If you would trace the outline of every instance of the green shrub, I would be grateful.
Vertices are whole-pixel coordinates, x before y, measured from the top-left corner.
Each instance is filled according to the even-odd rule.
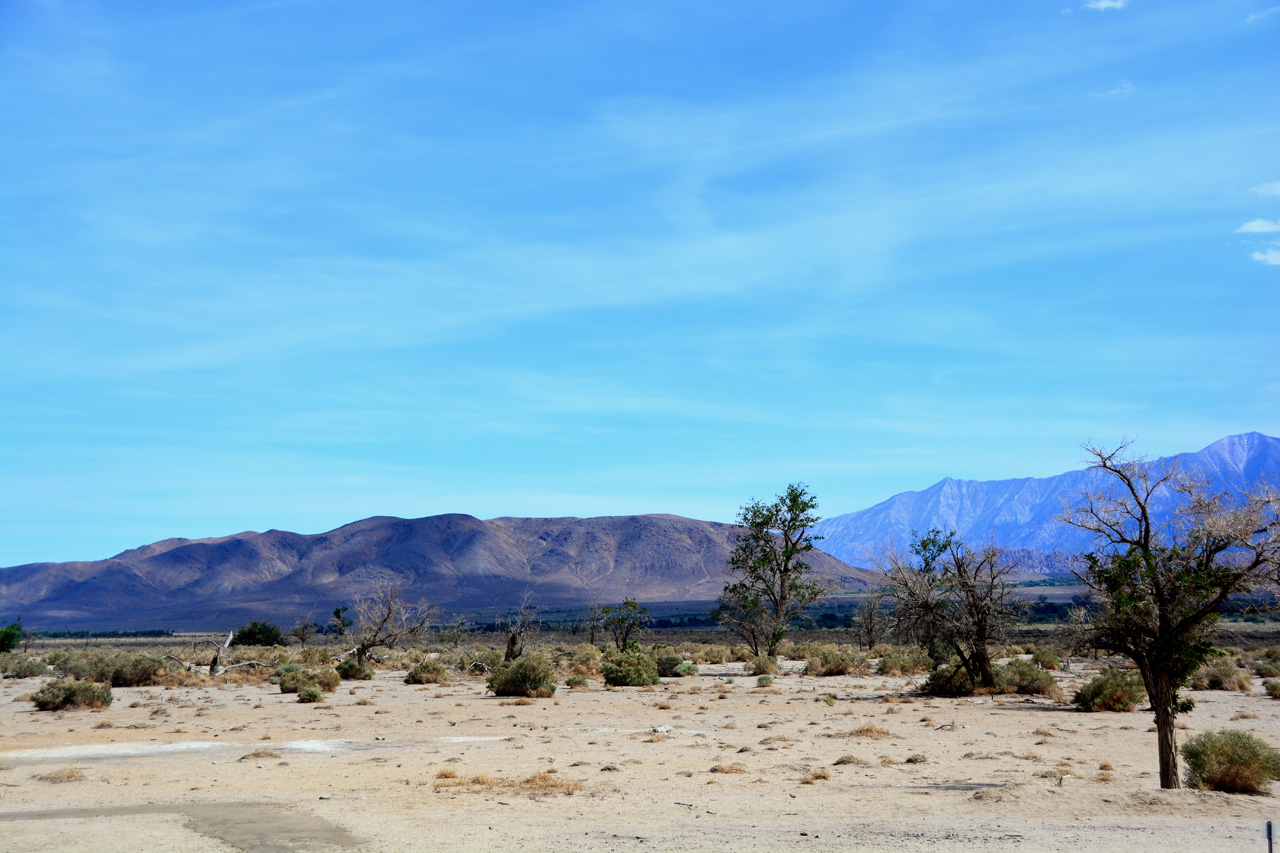
[[[125,687],[146,686],[152,684],[158,672],[166,668],[162,659],[150,655],[122,653],[113,659],[109,677],[112,687]]]
[[[436,660],[427,660],[419,663],[409,670],[403,682],[407,684],[427,684],[431,683],[445,685],[449,683],[446,668]]]
[[[573,688],[585,688],[588,683],[587,677],[576,675],[566,678],[566,686]]]
[[[748,646],[740,644],[729,647],[728,654],[729,660],[736,662],[741,662],[745,663],[750,661],[756,656]]]
[[[315,683],[323,692],[331,692],[337,689],[340,683],[341,678],[335,670],[326,668],[321,670],[315,674]]]
[[[807,658],[804,674],[818,676],[830,676],[845,675],[853,673],[864,674],[868,673],[867,659],[851,647],[828,644],[817,648]]]
[[[1251,692],[1251,684],[1247,671],[1240,668],[1235,658],[1219,658],[1204,665],[1196,673],[1192,681],[1192,688],[1198,690],[1213,690]]]
[[[8,653],[16,649],[24,633],[19,620],[9,623],[0,628],[0,654]]]
[[[297,691],[298,699],[298,703],[314,703],[322,701],[323,697],[321,690],[316,686],[310,685],[303,687]]]
[[[46,663],[64,676],[86,681],[109,683],[115,687],[148,686],[154,682],[158,673],[165,669],[164,661],[151,655],[131,653],[100,648],[76,649],[68,647],[49,653],[45,658]]]
[[[1273,661],[1261,661],[1256,664],[1254,671],[1259,677],[1268,678],[1273,678],[1280,677],[1280,664]]]
[[[603,663],[602,670],[606,684],[613,686],[642,686],[660,683],[657,667],[651,658],[641,653],[630,652],[617,655]]]
[[[940,667],[932,672],[921,687],[922,692],[928,695],[953,698],[972,695],[975,690],[975,686],[964,668],[957,664],[948,664]]]
[[[753,658],[747,662],[744,668],[748,674],[755,675],[775,675],[781,673],[781,669],[776,658],[765,655],[761,655]]]
[[[111,685],[106,683],[60,679],[46,682],[31,698],[39,710],[48,711],[83,708],[106,708],[112,703]]]
[[[1269,697],[1274,698],[1272,699],[1280,698],[1280,681],[1274,680],[1269,680],[1264,682],[1263,686]]]
[[[665,651],[661,651],[654,654],[653,658],[660,677],[677,677],[677,668],[684,663],[682,656],[673,652]]]
[[[15,678],[24,678],[41,676],[49,674],[49,668],[44,663],[37,659],[15,654],[0,654],[0,672],[4,677]]]
[[[1186,762],[1185,779],[1187,787],[1233,793],[1266,793],[1270,781],[1280,779],[1280,757],[1264,740],[1245,732],[1224,730],[1219,732],[1205,732],[1188,738],[1180,749]]]
[[[1006,664],[995,667],[995,672],[997,687],[1000,692],[1034,695],[1059,696],[1061,692],[1052,676],[1033,662],[1021,659],[1016,659]]]
[[[728,662],[730,653],[727,647],[720,645],[710,645],[705,647],[699,656],[698,662],[712,664],[724,664]]]
[[[353,658],[348,658],[340,663],[335,669],[342,680],[372,680],[374,677],[374,671],[372,667],[359,664],[357,660]]]
[[[1140,675],[1136,672],[1111,668],[1103,671],[1081,687],[1075,694],[1072,701],[1082,710],[1088,712],[1105,711],[1132,711],[1145,696],[1145,690]]]
[[[265,647],[283,645],[283,635],[280,627],[264,622],[255,621],[237,629],[232,638],[230,645],[235,646],[261,646]]]
[[[1032,657],[1034,662],[1044,670],[1059,670],[1061,663],[1060,656],[1056,650],[1050,647],[1042,646],[1035,649]]]
[[[696,664],[689,662],[683,662],[675,668],[675,675],[678,677],[691,677],[699,674],[699,669]]]
[[[762,688],[770,687],[773,683],[773,679],[771,675],[765,674],[757,676],[757,687]]]
[[[277,668],[276,675],[271,679],[279,684],[281,693],[298,693],[308,687],[314,687],[324,692],[331,692],[337,688],[340,683],[340,677],[337,672],[331,669],[325,669],[318,672],[309,670],[294,664],[289,664]]]
[[[927,672],[932,669],[932,662],[924,648],[917,646],[912,646],[895,649],[890,649],[881,653],[876,670],[877,675],[896,676]]]
[[[556,689],[554,681],[554,669],[551,663],[544,655],[537,653],[525,653],[515,660],[502,663],[490,673],[486,680],[488,688],[498,696],[517,696],[543,698],[553,695]]]

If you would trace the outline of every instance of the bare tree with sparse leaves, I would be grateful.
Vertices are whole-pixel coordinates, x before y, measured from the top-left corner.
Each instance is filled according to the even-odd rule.
[[[438,609],[424,600],[409,602],[403,595],[402,587],[398,584],[381,584],[370,595],[354,604],[355,617],[353,627],[348,632],[355,635],[357,644],[342,657],[354,653],[360,667],[365,665],[371,649],[379,646],[392,647],[404,640],[423,636],[429,631],[431,620],[439,613]]]

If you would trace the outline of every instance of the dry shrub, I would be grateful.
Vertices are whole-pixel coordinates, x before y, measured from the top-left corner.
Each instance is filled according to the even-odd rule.
[[[1234,658],[1224,658],[1208,662],[1197,671],[1192,681],[1192,688],[1198,690],[1211,690],[1251,692],[1251,683],[1247,671],[1240,668]]]
[[[744,668],[747,674],[759,676],[769,675],[769,676],[781,674],[781,669],[776,658],[765,655],[761,655],[753,658],[747,662]]]
[[[816,676],[833,676],[853,674],[866,675],[869,671],[866,657],[851,646],[846,645],[824,644],[811,651],[807,654],[804,674]]]
[[[533,794],[560,794],[571,795],[583,789],[582,783],[574,780],[562,779],[552,770],[534,773],[519,783],[518,789],[523,792]]]
[[[1280,778],[1280,756],[1264,741],[1250,733],[1224,730],[1217,732],[1205,732],[1187,739],[1181,750],[1186,763],[1185,779],[1188,787],[1232,793],[1266,793],[1270,782]]]
[[[268,749],[258,749],[242,756],[238,761],[265,759],[272,759],[281,757],[280,753],[274,750]]]
[[[725,774],[742,774],[748,771],[743,765],[737,763],[725,765],[715,765],[710,768],[710,773]]]
[[[451,770],[445,769],[436,774],[436,788],[458,787],[476,790],[508,790],[533,796],[545,794],[560,794],[571,795],[583,789],[583,784],[574,780],[560,779],[554,770],[538,772],[522,780],[511,780],[482,773],[474,775],[464,780]]]
[[[97,709],[108,707],[112,701],[112,689],[109,683],[98,683],[91,681],[76,681],[65,679],[60,679],[47,682],[31,696],[31,700],[40,711],[57,711],[82,708]]]
[[[458,778],[457,772],[451,769],[446,768],[437,772],[436,777],[438,779],[454,779]]]
[[[41,781],[58,784],[82,780],[85,778],[85,774],[77,768],[69,767],[36,776],[35,778]]]
[[[1140,676],[1136,673],[1112,668],[1108,668],[1081,687],[1074,695],[1073,701],[1081,710],[1089,712],[1108,711],[1132,711],[1145,695],[1145,690]],[[1045,736],[1054,736],[1051,732]]]
[[[432,684],[449,685],[446,668],[439,662],[435,660],[428,660],[417,663],[404,677],[404,684]]]
[[[801,780],[801,784],[813,784],[818,781],[825,781],[831,778],[830,772],[824,768],[817,768],[810,771],[809,775]]]
[[[865,723],[855,729],[842,732],[828,733],[823,735],[824,737],[839,738],[845,738],[862,737],[876,739],[894,738],[897,736],[885,728],[871,723]]]
[[[905,760],[905,763],[910,764],[918,764],[927,763],[928,759],[926,755],[919,753],[909,755]]]
[[[527,653],[512,661],[504,662],[492,670],[486,680],[487,687],[498,696],[510,696],[544,698],[552,696],[556,690],[555,673],[552,664],[544,655],[537,653]]]
[[[840,757],[834,762],[834,766],[844,766],[849,765],[862,766],[866,766],[870,763],[862,758],[849,754],[845,754]]]
[[[876,674],[888,676],[899,676],[926,672],[931,669],[932,663],[925,649],[917,646],[910,646],[885,651],[880,655],[876,670]]]

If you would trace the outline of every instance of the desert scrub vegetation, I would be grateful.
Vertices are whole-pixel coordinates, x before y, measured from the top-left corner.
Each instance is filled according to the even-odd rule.
[[[533,651],[522,655],[514,660],[501,663],[490,672],[486,680],[487,688],[498,696],[510,696],[540,698],[552,697],[556,689],[554,668],[545,655]]]
[[[776,658],[764,655],[754,657],[746,663],[744,668],[747,673],[753,675],[777,675],[781,674],[781,669]]]
[[[111,684],[65,679],[59,679],[47,682],[31,696],[31,700],[40,711],[56,711],[85,708],[96,709],[109,707],[112,701]]]
[[[77,649],[65,647],[47,654],[44,659],[49,666],[62,675],[80,680],[107,683],[114,687],[149,686],[156,683],[157,676],[166,670],[166,663],[161,659],[152,655],[132,653],[105,648],[89,648]]]
[[[300,703],[315,703],[323,701],[323,695],[320,689],[314,685],[307,685],[297,691],[297,701]]]
[[[932,662],[924,648],[919,646],[902,647],[885,649],[880,653],[875,674],[887,676],[899,676],[927,672],[932,669]]]
[[[359,663],[356,659],[349,658],[340,663],[336,668],[336,672],[342,680],[373,680],[375,673],[374,668],[366,664]]]
[[[1036,665],[1040,666],[1042,669],[1051,671],[1059,669],[1061,665],[1061,658],[1057,650],[1051,647],[1045,646],[1041,646],[1036,648],[1032,655],[1032,659]]]
[[[588,681],[586,677],[581,675],[571,675],[565,679],[565,685],[571,689],[585,689],[588,685]]]
[[[945,665],[932,672],[920,689],[927,695],[953,698],[973,695],[978,692],[991,693],[1043,695],[1056,698],[1060,696],[1060,690],[1051,675],[1029,660],[1016,659],[1008,663],[993,667],[996,687],[979,689],[966,669],[956,663]]]
[[[657,684],[660,680],[656,663],[647,655],[637,652],[628,652],[615,655],[603,663],[602,670],[606,684],[612,686],[644,686]]]
[[[823,644],[807,654],[806,665],[803,674],[817,676],[832,676],[854,674],[867,674],[869,670],[866,657],[850,646],[838,646],[834,644]]]
[[[660,677],[678,677],[677,668],[681,666],[684,662],[683,656],[669,649],[657,649],[652,656]]]
[[[1139,672],[1108,668],[1082,686],[1073,696],[1072,702],[1085,712],[1109,711],[1132,711],[1145,697],[1145,691]]]
[[[554,769],[535,773],[521,780],[513,780],[481,773],[463,779],[456,771],[446,769],[438,772],[435,778],[435,789],[463,788],[478,791],[506,790],[531,796],[562,794],[567,796],[582,790],[583,784],[579,781],[561,778]]]
[[[1274,680],[1269,680],[1264,682],[1263,686],[1268,696],[1274,699],[1280,699],[1280,681]]]
[[[49,674],[49,667],[38,659],[23,655],[6,653],[0,655],[0,674],[7,678],[23,678],[43,676]]]
[[[1220,658],[1209,662],[1196,671],[1191,684],[1192,688],[1198,690],[1211,690],[1251,692],[1251,682],[1247,671],[1241,668],[1237,658]]]
[[[1280,778],[1280,756],[1263,740],[1246,732],[1222,730],[1218,732],[1205,732],[1188,738],[1180,748],[1185,761],[1185,781],[1187,787],[1232,793],[1267,793],[1270,782]]]
[[[331,692],[337,688],[340,682],[340,676],[333,669],[326,669],[318,671],[309,670],[298,664],[284,664],[277,668],[271,680],[279,685],[281,693],[300,693],[304,688],[313,687],[322,692]]]
[[[436,660],[425,660],[416,664],[405,676],[404,683],[409,684],[432,684],[449,685],[446,668]]]

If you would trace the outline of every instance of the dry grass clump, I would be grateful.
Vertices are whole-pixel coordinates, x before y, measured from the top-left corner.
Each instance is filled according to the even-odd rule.
[[[840,757],[834,762],[834,766],[845,766],[849,765],[862,766],[866,766],[870,763],[863,758],[849,754],[845,754]]]
[[[1251,692],[1251,683],[1248,672],[1240,667],[1238,660],[1233,658],[1222,658],[1207,663],[1198,670],[1192,681],[1192,688],[1198,690],[1211,690]]]
[[[855,729],[841,732],[829,733],[823,735],[824,737],[839,738],[848,738],[859,737],[876,739],[895,738],[897,736],[887,729],[872,723],[864,723]]]
[[[583,789],[582,783],[574,780],[560,778],[554,769],[535,773],[522,780],[512,780],[483,773],[477,774],[465,779],[452,770],[444,769],[436,774],[436,788],[464,788],[477,791],[482,790],[505,790],[532,796],[551,794],[571,795]]]
[[[38,780],[54,784],[58,784],[82,780],[86,776],[79,768],[69,767],[58,770],[49,772],[35,777]]]
[[[905,760],[905,763],[910,764],[918,764],[927,763],[928,759],[926,755],[919,753],[909,755]]]
[[[513,700],[502,700],[498,702],[499,707],[514,706],[527,706],[536,704],[533,699],[523,696]]]
[[[801,780],[801,784],[809,785],[814,784],[818,781],[825,781],[831,778],[830,772],[824,768],[815,768],[809,772],[808,776]]]
[[[281,757],[280,753],[274,750],[268,749],[258,749],[242,756],[238,761],[265,759],[272,759]]]
[[[1257,716],[1247,712],[1239,712],[1230,718],[1231,721],[1235,721],[1249,719],[1258,719]]]
[[[742,774],[748,771],[743,765],[737,763],[725,765],[715,765],[710,768],[710,773],[727,774]]]

